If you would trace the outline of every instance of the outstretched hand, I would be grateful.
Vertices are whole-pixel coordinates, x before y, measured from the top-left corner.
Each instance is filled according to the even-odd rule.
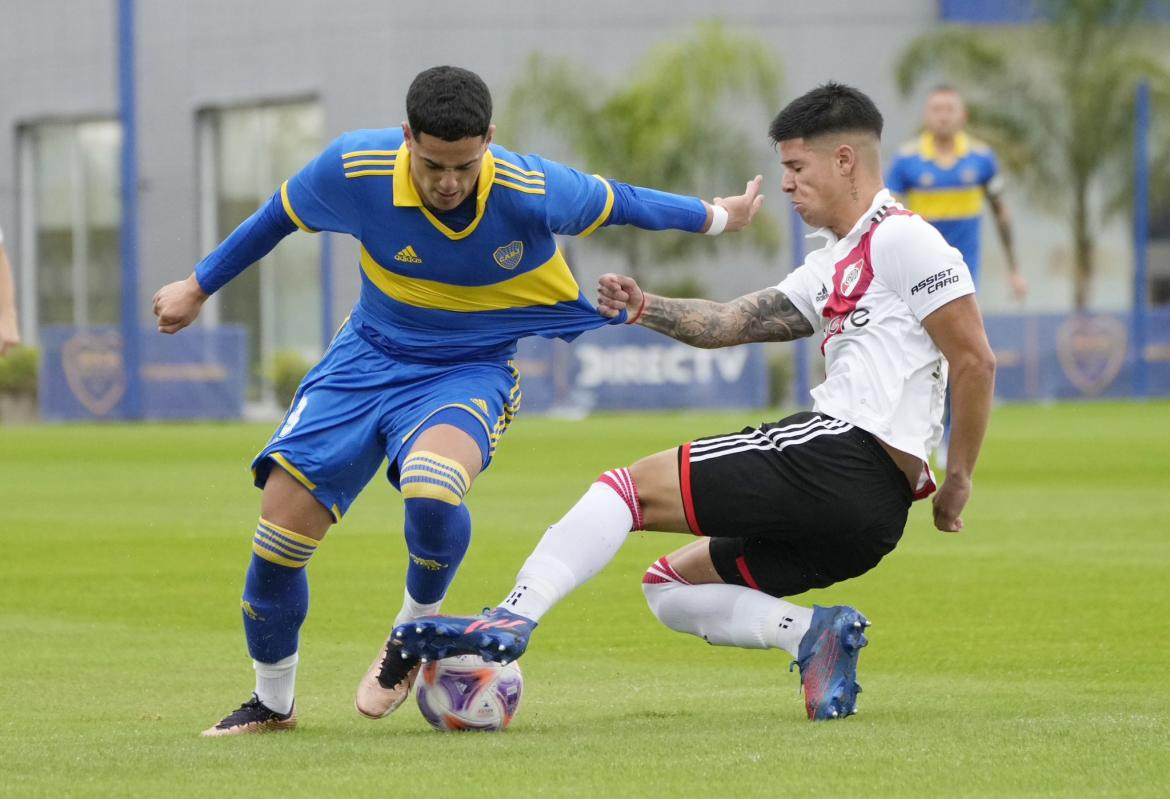
[[[748,226],[763,204],[766,196],[760,193],[763,179],[759,174],[746,184],[745,193],[737,196],[727,197],[715,197],[713,203],[726,209],[728,213],[728,221],[724,230],[732,232],[741,230]]]
[[[622,310],[626,310],[632,318],[641,307],[645,294],[633,278],[611,273],[606,273],[599,278],[598,291],[598,308],[601,314],[608,318],[613,318],[619,315]]]

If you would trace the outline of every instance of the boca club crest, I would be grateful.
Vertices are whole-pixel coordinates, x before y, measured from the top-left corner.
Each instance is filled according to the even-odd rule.
[[[1056,346],[1058,358],[1065,376],[1084,394],[1091,396],[1098,395],[1111,385],[1125,363],[1128,340],[1127,327],[1120,321],[1110,316],[1098,315],[1072,315],[1061,325],[1056,334]]]
[[[126,388],[126,376],[123,359],[121,336],[115,332],[97,333],[81,331],[72,336],[63,344],[61,352],[63,370],[69,387],[76,398],[86,409],[96,416],[104,416],[114,408],[122,397]]]
[[[523,242],[516,240],[498,248],[493,253],[493,257],[497,264],[502,268],[510,271],[515,269],[519,264],[523,256],[524,249]]]

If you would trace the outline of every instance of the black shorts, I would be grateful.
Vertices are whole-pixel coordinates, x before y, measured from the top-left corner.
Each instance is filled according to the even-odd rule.
[[[774,596],[790,596],[857,576],[869,570],[896,546],[905,526],[913,494],[903,473],[871,434],[853,425],[819,413],[801,412],[774,423],[745,428],[740,433],[698,439],[679,448],[679,473],[684,510],[692,533],[712,537],[710,550],[716,570],[725,582],[756,588]]]

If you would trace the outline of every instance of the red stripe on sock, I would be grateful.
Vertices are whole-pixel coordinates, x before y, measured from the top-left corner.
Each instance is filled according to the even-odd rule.
[[[751,574],[746,565],[745,559],[742,555],[736,558],[736,566],[740,574],[744,579],[747,586],[753,589],[760,590],[759,586]]]
[[[627,468],[623,468],[605,472],[597,478],[597,482],[601,482],[613,489],[626,504],[631,513],[633,530],[644,530],[644,519],[642,514],[635,484]]]
[[[691,485],[690,456],[691,443],[688,442],[681,447],[679,470],[681,493],[685,517],[692,533],[698,536],[704,535],[698,524],[693,503],[693,498]]]

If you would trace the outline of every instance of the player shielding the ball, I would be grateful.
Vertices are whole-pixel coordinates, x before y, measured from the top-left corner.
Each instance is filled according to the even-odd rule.
[[[785,341],[820,333],[827,379],[814,390],[815,409],[735,433],[701,438],[602,474],[575,506],[545,533],[502,605],[478,617],[427,617],[398,626],[393,633],[406,652],[432,658],[467,652],[506,661],[522,655],[534,627],[551,606],[605,567],[633,529],[688,533],[703,537],[651,564],[642,581],[650,609],[667,626],[717,645],[784,649],[800,668],[809,719],[839,718],[856,713],[857,661],[869,620],[851,606],[801,608],[781,598],[864,574],[897,546],[912,502],[933,493],[934,523],[939,530],[958,533],[991,408],[995,367],[967,266],[932,226],[897,204],[882,183],[879,149],[883,118],[869,97],[854,88],[830,82],[794,100],[772,122],[769,134],[780,150],[784,192],[826,243],[779,284],[725,303],[649,295],[632,278],[608,275],[601,278],[599,308],[608,317],[627,310],[636,323],[698,347],[713,348],[760,341]],[[939,437],[949,364],[955,421],[946,478],[938,492],[926,456]]]

